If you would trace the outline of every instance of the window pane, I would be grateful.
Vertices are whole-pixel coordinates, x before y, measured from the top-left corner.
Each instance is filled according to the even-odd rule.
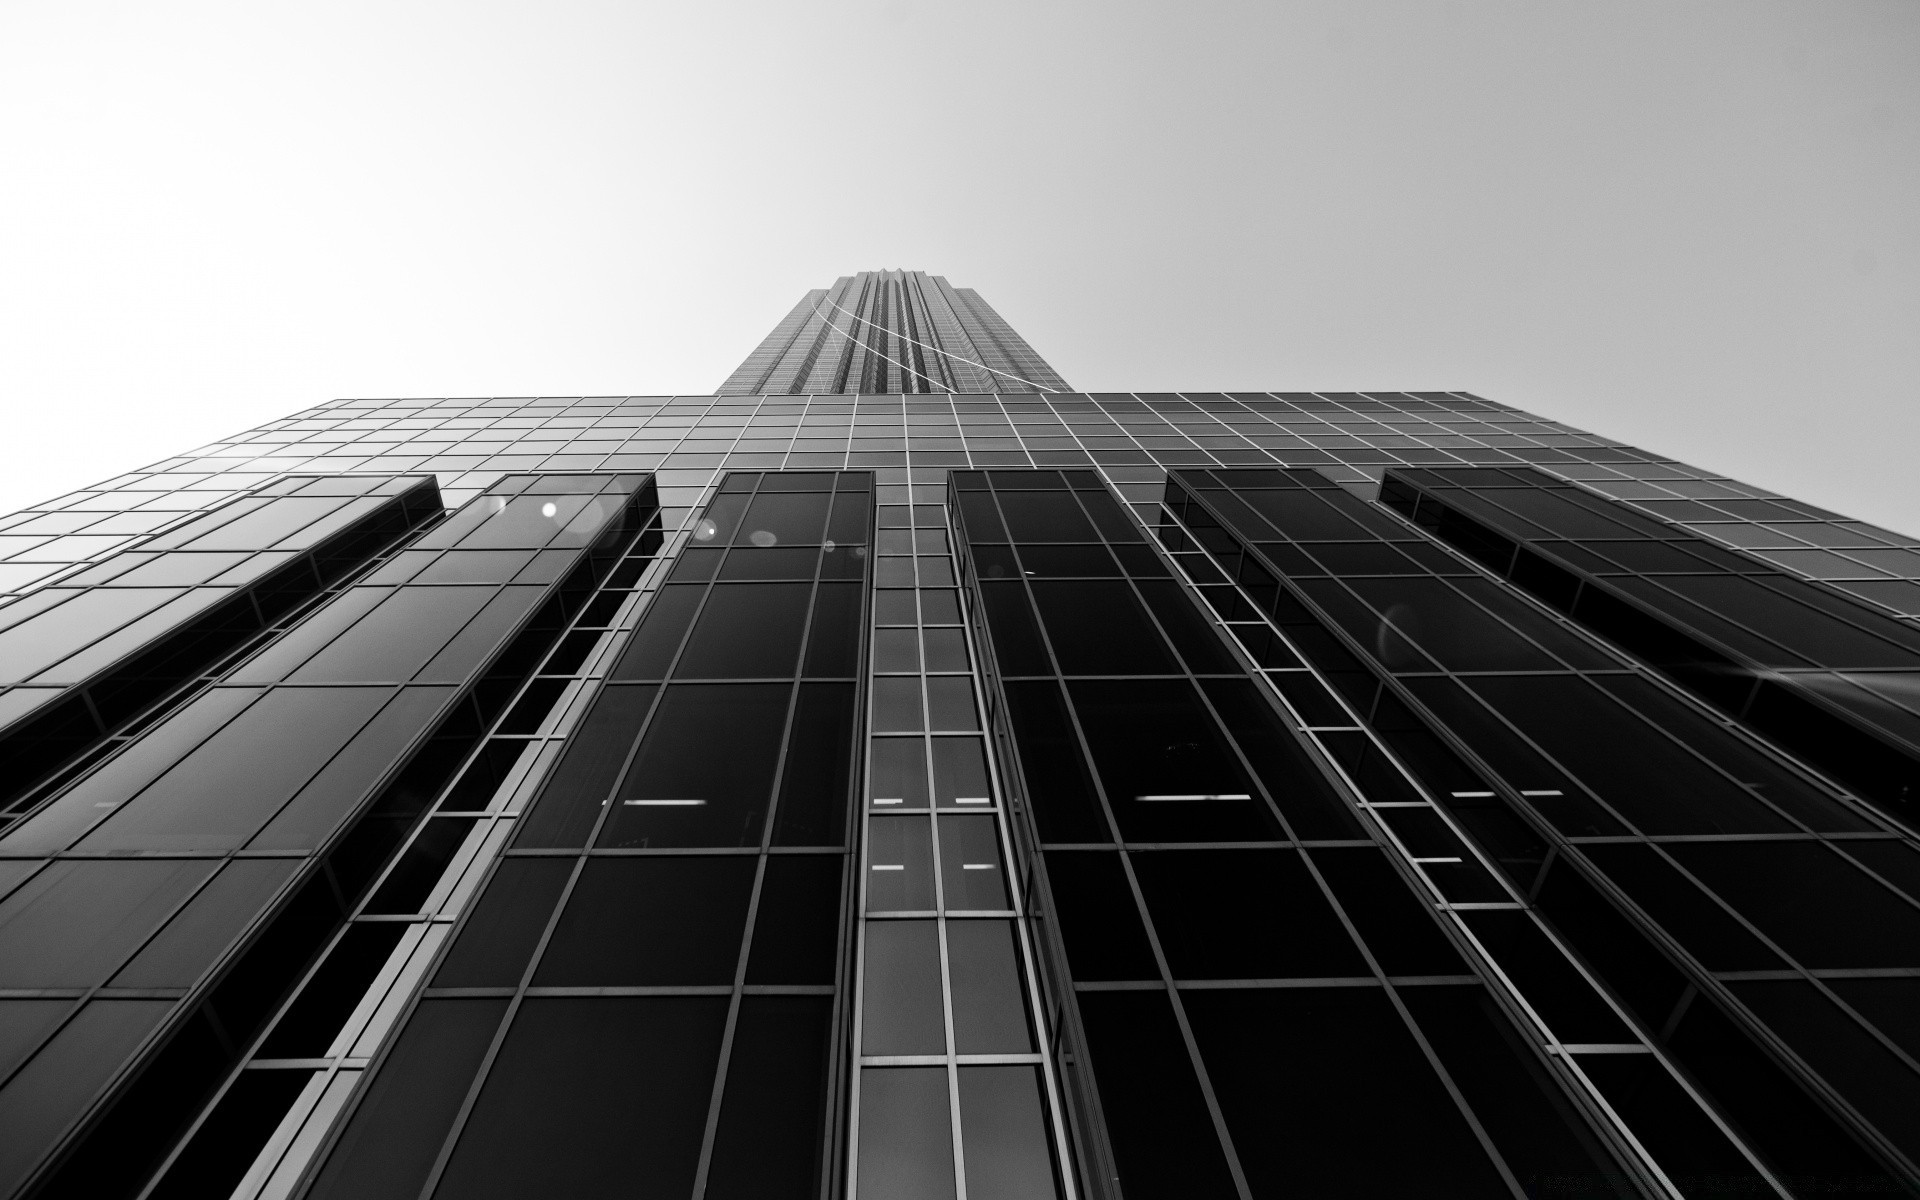
[[[690,1192],[698,1160],[728,1004],[724,998],[697,997],[529,998],[521,1007],[443,1176],[439,1194],[475,1198],[683,1196]]]

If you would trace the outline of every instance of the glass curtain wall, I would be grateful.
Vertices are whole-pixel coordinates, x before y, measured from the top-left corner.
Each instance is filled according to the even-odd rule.
[[[1348,705],[1431,791],[1562,937],[1722,1123],[1788,1192],[1895,1186],[1874,1155],[1902,1164],[1909,1152],[1908,1114],[1916,1082],[1896,1038],[1819,990],[1819,976],[1901,978],[1917,914],[1911,900],[1863,870],[1855,845],[1900,862],[1912,846],[1860,805],[1675,695],[1646,672],[1422,538],[1419,531],[1308,472],[1178,472],[1169,488],[1169,508],[1246,595],[1340,688]],[[1614,1059],[1581,1064],[1632,1121],[1659,1117]],[[1791,941],[1792,919],[1823,930],[1820,948]],[[1847,1068],[1823,1078],[1816,1063],[1847,1045]],[[1799,988],[1772,1012],[1741,997],[1747,987],[1766,1000]],[[1847,911],[1864,922],[1849,934]]]

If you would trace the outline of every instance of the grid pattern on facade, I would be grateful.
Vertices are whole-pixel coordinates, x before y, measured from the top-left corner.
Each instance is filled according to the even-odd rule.
[[[459,504],[506,472],[536,470],[660,470],[664,504],[684,507],[715,468],[841,469],[915,465],[929,467],[1097,466],[1135,504],[1155,506],[1167,467],[1281,465],[1314,467],[1337,481],[1365,488],[1392,466],[1531,464],[1726,544],[1762,552],[1847,537],[1863,547],[1900,551],[1850,575],[1861,580],[1920,581],[1912,562],[1920,542],[1472,395],[1454,392],[1295,393],[1278,392],[915,396],[683,396],[343,400],[320,406],[0,519],[0,592],[17,593],[50,583],[84,563],[136,545],[152,531],[292,472],[435,472],[449,503]],[[1920,607],[1904,588],[1866,597],[1898,613]],[[1790,559],[1778,565],[1805,575],[1809,564]]]
[[[1913,828],[1920,803],[1920,709],[1911,687],[1920,666],[1920,631],[1854,599],[1790,575],[1771,562],[1723,551],[1685,530],[1656,522],[1536,472],[1466,470],[1393,473],[1382,498],[1539,599],[1646,661],[1717,708],[1785,746]]]
[[[1008,878],[1007,817],[984,729],[973,649],[958,593],[944,505],[882,505],[877,541],[861,950],[855,1196],[998,1197],[1044,1200],[1059,1196],[1067,1155],[1044,1026],[1034,1001],[1031,953],[1019,887]]]
[[[350,400],[324,405],[0,520],[0,635],[166,566],[198,528],[288,502],[298,473],[355,496],[430,474],[458,513],[433,533],[388,528],[239,644],[281,673],[229,678],[217,655],[124,725],[102,719],[104,767],[27,795],[0,862],[0,1031],[0,1166],[9,1169],[123,1061],[147,1068],[43,1194],[280,1196],[527,1192],[1001,1197],[1263,1195],[1304,1188],[1532,1195],[1802,1195],[1914,1184],[1915,844],[1844,790],[1868,790],[1800,746],[1814,772],[1670,686],[1676,664],[1481,568],[1372,502],[1383,480],[1437,469],[1517,515],[1464,469],[1504,466],[1744,578],[1772,571],[1832,603],[1855,596],[1904,643],[1920,604],[1920,542],[1460,392],[1074,394],[977,294],[916,272],[867,272],[806,296],[717,396]],[[201,747],[256,741],[296,774],[335,709],[384,688],[398,697],[340,736],[338,763],[407,768],[361,790],[376,813],[327,848],[79,842],[134,818],[63,801],[193,729]],[[627,505],[562,579],[552,547],[453,545],[494,520],[551,535],[593,494]],[[102,661],[193,629],[184,609],[85,625]],[[408,675],[416,649],[465,620],[466,673]],[[115,938],[178,951],[171,983],[126,974]],[[306,690],[318,706],[241,738],[275,695]],[[20,674],[14,705],[72,696],[72,679]],[[154,875],[144,895],[65,879],[88,871]],[[214,779],[204,811],[232,824],[251,801]],[[1591,546],[1593,580],[1660,575]],[[207,836],[186,809],[148,830],[159,839]],[[286,881],[325,857],[326,904]],[[179,1027],[165,1054],[141,1049],[150,1029]],[[657,488],[665,538],[641,532]],[[351,660],[331,681],[287,675]]]
[[[173,1156],[209,1094],[269,1023],[316,953],[327,947],[424,816],[426,804],[475,748],[474,730],[498,716],[536,653],[583,580],[606,568],[595,555],[612,541],[632,541],[653,503],[641,477],[510,478],[411,544],[412,568],[396,553],[54,798],[0,839],[0,857],[15,885],[0,906],[0,940],[12,969],[5,985],[48,1010],[34,1040],[45,1042],[0,1091],[0,1107],[13,1106],[6,1143],[11,1188],[64,1139],[72,1157],[37,1164],[45,1194],[102,1194],[139,1182]],[[129,1053],[149,1041],[155,1050],[101,1114],[88,1110],[130,1068]]]
[[[919,272],[881,271],[840,278],[831,288],[811,290],[717,391],[722,395],[851,393],[1062,392],[1069,390],[1063,379],[974,290],[952,288],[944,278]]]
[[[581,726],[478,899],[318,1181],[314,1195],[473,1194],[476,1188],[561,1189],[572,1195],[623,1194],[633,1186],[709,1197],[815,1195],[838,1170],[829,1155],[838,1058],[849,799],[872,483],[866,474],[769,476],[734,474],[702,514]],[[435,1040],[469,1028],[463,1059],[451,1064],[433,1059]],[[441,1102],[422,1112],[422,1094]]]
[[[1299,745],[1135,526],[1090,472],[956,473],[972,578],[992,639],[1047,882],[1038,904],[1061,948],[1059,971],[1091,1059],[1113,1167],[1128,1194],[1265,1195],[1295,1185],[1337,1188],[1353,1169],[1355,1131],[1337,1115],[1361,1103],[1398,1125],[1379,1093],[1422,1113],[1432,1138],[1369,1170],[1370,1186],[1535,1193],[1550,1180],[1589,1194],[1632,1194],[1635,1166],[1607,1147],[1582,1109],[1598,1105],[1563,1077],[1569,1046],[1617,1057],[1646,1051],[1596,994],[1566,996],[1534,1050],[1487,1054],[1489,1044],[1518,1040],[1471,947],[1498,946],[1492,961],[1578,977],[1462,839],[1403,783],[1394,791],[1372,777],[1361,812]],[[1451,910],[1451,937],[1414,900],[1383,850],[1431,878],[1428,904]],[[1532,1096],[1523,1120],[1494,1096]],[[1742,1170],[1741,1156],[1723,1143],[1720,1167]]]
[[[1892,1186],[1834,1122],[1808,1101],[1805,1090],[1850,1092],[1860,1135],[1900,1158],[1912,1138],[1905,1116],[1919,1081],[1899,1043],[1912,1040],[1898,1019],[1870,1050],[1872,1007],[1847,1011],[1861,1024],[1851,1036],[1834,1022],[1848,1019],[1802,990],[1821,978],[1869,981],[1860,988],[1882,998],[1906,986],[1918,911],[1897,884],[1916,856],[1906,839],[1833,790],[1670,693],[1647,674],[1433,546],[1416,531],[1306,472],[1179,473],[1168,502],[1198,538],[1221,544],[1236,594],[1249,592],[1369,722],[1490,851],[1518,891],[1532,899],[1624,1007],[1729,1119],[1790,1192],[1819,1179],[1872,1189]],[[1793,1079],[1769,1063],[1754,1037],[1803,1042],[1808,1064],[1851,1043],[1841,1079]],[[1601,914],[1595,887],[1626,895],[1653,917],[1641,933]],[[1845,910],[1868,915],[1851,941],[1835,935]],[[1677,957],[1655,948],[1662,933],[1687,945]],[[1817,950],[1804,934],[1815,927],[1829,932]],[[1475,757],[1472,768],[1441,737]]]
[[[0,829],[22,818],[71,779],[220,676],[225,666],[285,628],[406,535],[442,517],[440,497],[430,477],[322,478],[291,476],[166,531],[5,609],[0,624],[0,756],[8,765],[0,790]]]

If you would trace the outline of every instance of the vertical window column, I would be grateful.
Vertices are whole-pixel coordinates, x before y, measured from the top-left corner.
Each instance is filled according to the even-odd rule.
[[[858,1011],[853,1195],[857,1197],[1015,1197],[1032,1200],[1070,1194],[1053,1066],[1046,1055],[1020,886],[1010,877],[1007,816],[982,718],[982,694],[956,581],[943,496],[945,471],[883,471],[876,547]]]

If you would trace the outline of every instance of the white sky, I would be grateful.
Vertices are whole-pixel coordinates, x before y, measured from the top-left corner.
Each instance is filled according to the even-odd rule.
[[[924,268],[981,291],[1074,385],[1088,390],[1463,388],[1916,534],[1920,527],[1920,3],[1285,3],[848,0],[816,3],[365,0],[127,3],[0,0],[0,512],[18,507],[335,396],[710,392],[807,289],[864,267]]]

